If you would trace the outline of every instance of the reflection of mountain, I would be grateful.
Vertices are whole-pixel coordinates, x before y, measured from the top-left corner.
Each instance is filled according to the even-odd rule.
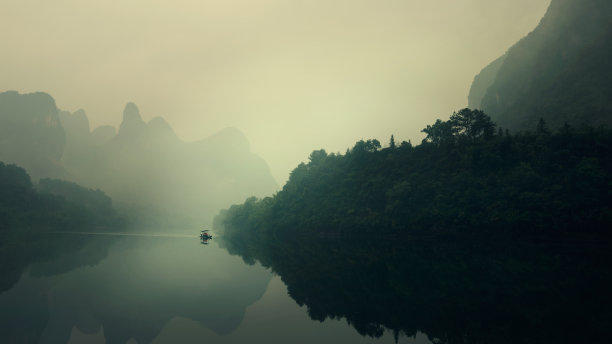
[[[243,236],[224,238],[229,252],[240,254],[247,260],[256,259],[277,273],[287,285],[290,295],[298,304],[307,306],[310,318],[322,321],[327,318],[344,318],[363,335],[379,336],[387,329],[397,334],[412,336],[420,330],[438,343],[605,343],[612,335],[609,291],[612,286],[612,273],[607,263],[611,257],[606,247],[595,248],[572,245],[559,248],[511,243],[450,243],[427,241],[382,242],[349,240],[345,238],[328,239],[286,236],[281,239],[264,236],[245,241]]]
[[[42,333],[50,315],[48,305],[50,285],[58,282],[59,278],[44,278],[43,276],[58,276],[71,270],[85,266],[92,266],[104,259],[107,253],[108,243],[97,242],[93,243],[86,237],[77,236],[63,237],[39,233],[38,237],[23,239],[11,240],[10,245],[0,248],[0,314],[0,343],[36,343],[38,338]],[[40,276],[34,279],[23,273],[27,265],[38,263],[35,268],[31,269],[31,275]],[[53,264],[42,263],[52,259]]]
[[[534,127],[541,116],[551,127],[558,128],[566,121],[574,125],[584,123],[593,125],[612,124],[612,69],[610,65],[612,58],[612,20],[612,3],[608,0],[552,0],[548,11],[536,29],[509,49],[505,55],[488,66],[475,78],[469,98],[470,107],[484,109],[501,127],[519,130],[529,130]]]
[[[132,337],[140,343],[150,343],[159,333],[168,321],[176,317],[190,318],[220,334],[230,333],[241,323],[246,307],[259,299],[263,294],[271,277],[262,267],[244,265],[239,258],[229,256],[214,245],[203,247],[196,239],[174,238],[138,238],[134,239],[122,239],[112,246],[106,258],[99,263],[70,270],[62,267],[73,267],[74,259],[66,257],[33,267],[30,276],[26,275],[12,290],[0,295],[0,318],[20,319],[22,326],[12,329],[5,329],[4,324],[0,324],[0,333],[11,334],[10,338],[39,335],[39,343],[62,343],[67,341],[74,327],[84,334],[94,334],[102,329],[108,343],[125,343]],[[29,316],[16,317],[10,312],[16,309],[22,311],[29,308]],[[78,261],[87,261],[87,250],[75,253]],[[46,297],[36,298],[43,293]],[[99,245],[105,241],[96,241]]]
[[[90,131],[88,118],[83,110],[72,113],[57,110],[53,98],[43,93],[21,95],[16,92],[0,93],[0,160],[17,163],[26,168],[35,180],[42,177],[51,177],[71,180],[91,188],[100,188],[109,194],[117,205],[130,209],[133,215],[136,209],[144,213],[140,216],[156,223],[178,221],[193,223],[209,222],[218,209],[243,200],[248,196],[270,194],[277,186],[264,160],[252,153],[248,142],[242,133],[235,129],[228,128],[206,139],[194,142],[184,142],[178,138],[168,123],[162,118],[155,118],[146,123],[142,118],[136,105],[132,103],[127,104],[119,130],[105,125]]]

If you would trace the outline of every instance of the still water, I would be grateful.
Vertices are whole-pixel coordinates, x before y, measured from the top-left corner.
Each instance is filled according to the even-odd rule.
[[[208,244],[204,244],[194,235],[157,232],[144,234],[100,233],[81,234],[57,233],[44,242],[46,253],[33,260],[23,255],[4,256],[6,265],[23,263],[23,271],[0,292],[0,342],[5,343],[374,343],[395,343],[394,335],[388,330],[379,338],[363,337],[343,317],[328,318],[323,321],[312,320],[306,306],[300,306],[288,294],[287,287],[280,277],[258,263],[246,264],[239,255],[230,255],[215,238]],[[431,343],[425,334],[418,332],[410,336],[399,336],[399,343]],[[52,250],[47,245],[57,245]]]

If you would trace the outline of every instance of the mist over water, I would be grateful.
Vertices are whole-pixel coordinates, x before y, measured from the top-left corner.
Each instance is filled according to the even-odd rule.
[[[328,343],[343,341],[369,343],[342,321],[333,321],[322,324],[312,322],[303,309],[290,299],[283,283],[260,265],[246,265],[239,256],[231,256],[213,239],[209,245],[202,245],[198,238],[180,235],[160,229],[144,229],[139,233],[57,233],[48,235],[65,239],[73,237],[87,237],[82,248],[70,253],[62,253],[62,240],[55,242],[59,253],[51,259],[38,262],[29,267],[14,286],[0,295],[0,317],[4,320],[1,326],[3,339],[18,342],[28,337],[37,338],[37,343],[123,343],[135,340],[140,343],[196,343],[204,341],[219,343],[238,343],[256,339],[272,343],[283,343],[289,340],[298,343],[317,341]],[[410,340],[405,343],[429,343],[423,337],[417,342]],[[393,342],[388,336],[381,342]]]
[[[6,0],[0,10],[0,218],[0,343],[395,343],[426,344],[607,343],[612,335],[612,270],[608,262],[612,260],[612,65],[612,3],[608,0],[313,0],[241,0],[90,2],[60,0],[48,3]]]

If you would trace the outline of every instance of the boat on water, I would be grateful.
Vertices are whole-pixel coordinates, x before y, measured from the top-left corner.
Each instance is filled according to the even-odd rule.
[[[212,235],[209,234],[207,230],[202,230],[200,234],[200,239],[205,240],[207,240],[212,239]]]

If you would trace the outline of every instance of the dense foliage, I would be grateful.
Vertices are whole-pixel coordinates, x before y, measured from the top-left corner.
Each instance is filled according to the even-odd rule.
[[[41,180],[38,186],[38,190],[34,188],[29,176],[24,169],[14,165],[6,165],[0,161],[0,232],[10,231],[31,230],[39,231],[52,229],[57,230],[67,227],[117,224],[120,222],[111,206],[111,200],[100,190],[89,190],[70,182],[46,179]]]
[[[84,221],[88,221],[99,225],[104,224],[113,224],[117,219],[115,215],[115,211],[112,206],[112,200],[102,190],[92,190],[84,188],[74,183],[61,180],[44,178],[40,180],[38,184],[37,189],[40,193],[52,195],[62,198],[65,203],[70,205],[74,210],[78,210],[78,214]]]
[[[123,222],[115,213],[111,206],[111,199],[99,190],[94,191],[83,188],[73,183],[56,180],[41,180],[36,189],[25,170],[15,165],[0,163],[0,291],[7,289],[18,280],[25,268],[31,263],[51,256],[55,256],[79,248],[85,240],[84,238],[68,238],[44,235],[52,231],[81,231],[96,226],[116,226]]]
[[[420,332],[427,334],[433,343],[574,343],[578,342],[607,343],[612,332],[609,323],[611,319],[609,290],[612,286],[612,275],[607,263],[610,259],[609,245],[589,241],[539,244],[506,241],[379,240],[375,237],[339,240],[332,240],[318,236],[249,238],[233,236],[222,241],[230,253],[240,255],[248,262],[258,261],[278,274],[287,286],[289,295],[301,306],[307,307],[309,316],[315,320],[344,319],[362,335],[377,337],[389,329],[397,336],[412,336]]]
[[[600,343],[609,338],[609,289],[612,285],[612,276],[608,267],[612,204],[612,130],[564,126],[558,133],[551,133],[542,119],[533,131],[511,135],[497,128],[482,111],[465,109],[453,114],[448,121],[439,120],[422,130],[428,136],[415,148],[408,141],[397,145],[393,136],[387,148],[382,149],[379,140],[360,141],[344,155],[315,151],[291,173],[290,179],[279,194],[259,200],[253,197],[218,214],[214,227],[223,233],[222,242],[230,253],[239,255],[248,263],[258,262],[276,272],[287,286],[290,295],[299,305],[305,305],[312,319],[343,318],[363,335],[378,337],[386,330],[408,337],[424,331],[435,343],[570,343],[581,341]]]
[[[323,150],[313,151],[307,164],[303,163],[293,170],[287,183],[275,196],[259,200],[252,198],[221,213],[214,222],[218,229],[222,224],[227,235],[271,235],[321,232],[335,235],[386,234],[395,235],[454,234],[466,235],[483,234],[555,235],[559,236],[608,234],[612,219],[612,131],[604,129],[564,127],[552,135],[541,120],[535,131],[510,135],[497,129],[488,117],[480,111],[465,109],[455,114],[447,121],[439,121],[423,130],[427,135],[423,143],[415,147],[405,141],[397,147],[393,140],[387,148],[381,149],[378,140],[360,141],[344,155],[327,153]]]

